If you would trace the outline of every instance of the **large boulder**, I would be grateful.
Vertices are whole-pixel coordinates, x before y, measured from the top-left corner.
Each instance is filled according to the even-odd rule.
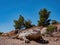
[[[31,29],[22,31],[18,34],[18,38],[24,40],[25,42],[29,42],[29,40],[42,40],[43,39],[41,34],[40,29],[35,29],[37,30]]]

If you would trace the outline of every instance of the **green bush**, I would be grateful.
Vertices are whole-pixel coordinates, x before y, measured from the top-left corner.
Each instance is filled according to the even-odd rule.
[[[57,30],[57,27],[53,25],[49,25],[47,28],[47,30],[46,30],[48,34],[52,34],[53,32]]]

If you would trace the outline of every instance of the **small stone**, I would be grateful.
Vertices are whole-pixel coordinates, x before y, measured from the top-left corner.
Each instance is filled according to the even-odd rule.
[[[29,40],[25,40],[25,43],[30,43],[30,41]]]
[[[58,41],[60,39],[57,38],[53,41]]]

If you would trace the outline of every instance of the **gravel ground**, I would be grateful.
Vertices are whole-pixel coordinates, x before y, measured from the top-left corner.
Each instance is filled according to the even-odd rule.
[[[60,40],[55,40],[57,41],[53,40],[57,38],[54,38],[50,37],[52,38],[46,37],[44,37],[44,39],[50,41],[48,42],[50,43],[46,44],[39,43],[35,41],[31,41],[31,42],[27,44],[28,43],[23,43],[25,42],[17,39],[11,39],[1,38],[0,41],[0,45],[60,45]]]

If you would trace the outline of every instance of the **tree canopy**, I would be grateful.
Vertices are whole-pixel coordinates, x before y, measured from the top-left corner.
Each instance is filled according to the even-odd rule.
[[[24,24],[24,18],[21,14],[18,20],[14,20],[14,25],[15,29],[19,29],[23,28]]]
[[[29,28],[33,26],[31,23],[32,23],[31,20],[28,20],[27,22],[26,20],[24,24],[26,28]]]
[[[43,9],[39,11],[39,15],[38,26],[46,26],[50,24],[50,19],[48,19],[50,15],[50,11],[48,11],[48,10],[44,8],[45,9]]]
[[[32,25],[32,24],[31,20],[25,20],[23,16],[21,14],[18,20],[14,20],[14,25],[15,29],[19,29],[19,30],[23,28],[29,28],[35,25]]]

